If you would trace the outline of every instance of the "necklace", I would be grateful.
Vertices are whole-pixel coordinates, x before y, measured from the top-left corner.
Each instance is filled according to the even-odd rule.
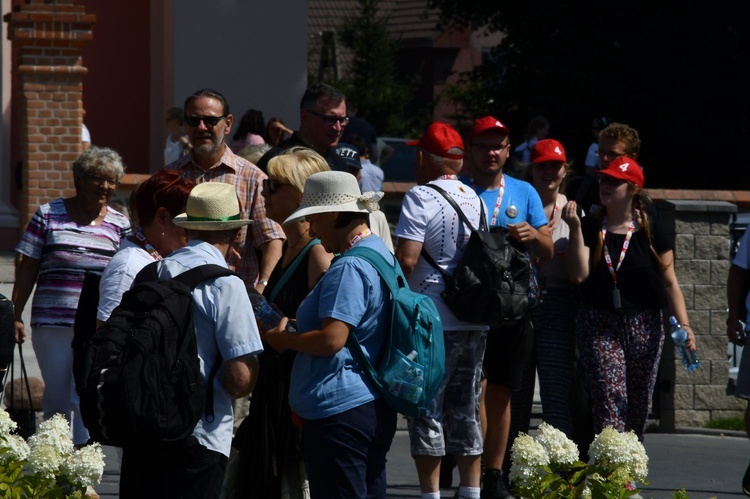
[[[98,214],[92,218],[89,214],[85,213],[79,202],[76,200],[75,202],[71,201],[71,203],[75,205],[76,210],[81,218],[82,221],[84,221],[83,225],[95,226],[98,219],[106,214],[106,207],[101,207]],[[89,222],[85,222],[85,220],[90,220]]]

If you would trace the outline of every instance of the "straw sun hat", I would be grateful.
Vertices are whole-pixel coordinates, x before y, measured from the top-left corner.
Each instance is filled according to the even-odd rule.
[[[361,193],[355,176],[347,172],[335,171],[327,171],[314,174],[306,179],[300,207],[284,221],[284,225],[298,221],[308,215],[327,212],[349,212],[370,213],[379,209],[378,201],[384,196],[383,192],[369,192]]]
[[[220,182],[206,182],[197,185],[190,192],[186,205],[186,212],[174,217],[173,221],[177,226],[187,229],[209,231],[221,231],[239,228],[251,224],[252,220],[240,219],[240,209],[234,185]]]

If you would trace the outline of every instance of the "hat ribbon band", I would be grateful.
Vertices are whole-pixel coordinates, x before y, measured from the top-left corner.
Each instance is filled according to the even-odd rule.
[[[188,221],[212,221],[219,222],[236,220],[240,220],[240,214],[232,215],[234,216],[216,218],[206,217],[200,217],[188,215],[187,218]]]

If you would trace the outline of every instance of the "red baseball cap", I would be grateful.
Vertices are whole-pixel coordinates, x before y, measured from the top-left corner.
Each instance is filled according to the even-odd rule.
[[[565,150],[559,141],[552,139],[545,139],[537,142],[532,149],[531,154],[531,161],[534,163],[540,163],[550,161],[556,161],[567,162]]]
[[[488,116],[475,120],[469,134],[469,140],[473,140],[478,135],[489,130],[498,130],[507,134],[510,133],[509,129],[499,120],[491,116]]]
[[[437,156],[449,159],[463,159],[464,144],[462,139],[458,132],[447,123],[439,122],[433,122],[426,130],[423,135],[419,140],[408,141],[405,145],[412,146],[417,146],[426,151]],[[454,154],[447,152],[454,148],[460,148],[462,152],[459,154]]]
[[[644,176],[642,168],[637,163],[634,159],[626,156],[622,156],[612,161],[605,169],[597,171],[596,174],[601,175],[606,175],[610,177],[631,182],[637,185],[642,189],[644,185]]]

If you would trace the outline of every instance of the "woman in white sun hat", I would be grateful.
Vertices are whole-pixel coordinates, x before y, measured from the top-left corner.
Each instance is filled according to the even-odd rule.
[[[265,341],[276,350],[292,349],[298,351],[292,370],[289,394],[290,405],[303,424],[303,449],[312,498],[359,497],[386,497],[386,458],[396,427],[396,413],[387,406],[345,345],[349,334],[354,334],[372,362],[380,357],[389,332],[390,293],[373,266],[363,259],[351,257],[336,259],[297,310],[297,332],[286,330],[287,318],[264,335]],[[327,252],[344,255],[352,247],[365,247],[376,251],[391,265],[396,259],[379,237],[373,235],[368,225],[368,214],[377,209],[383,192],[361,194],[355,177],[347,172],[330,171],[313,174],[306,181],[300,207],[286,219],[285,225],[303,218],[309,222],[309,233],[320,239]]]

